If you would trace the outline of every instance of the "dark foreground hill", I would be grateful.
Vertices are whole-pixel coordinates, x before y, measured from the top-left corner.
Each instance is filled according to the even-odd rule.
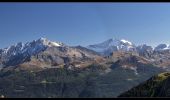
[[[170,97],[170,72],[165,72],[160,74],[159,74],[155,76],[154,76],[145,82],[144,82],[136,87],[133,88],[126,92],[121,94],[119,97]]]

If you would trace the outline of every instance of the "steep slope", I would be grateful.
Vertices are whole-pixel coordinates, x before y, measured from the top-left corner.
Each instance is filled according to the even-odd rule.
[[[141,84],[133,88],[126,92],[121,94],[119,97],[170,97],[170,91],[169,93],[170,87],[170,74],[169,72],[165,72],[154,76],[145,82],[144,82]]]

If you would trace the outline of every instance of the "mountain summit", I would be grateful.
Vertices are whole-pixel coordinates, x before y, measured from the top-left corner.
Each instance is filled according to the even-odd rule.
[[[104,55],[108,55],[114,51],[120,51],[118,50],[127,51],[134,51],[135,49],[135,45],[131,42],[128,41],[124,39],[119,39],[121,40],[114,38],[110,38],[112,39],[109,39],[101,43],[96,44],[87,46],[87,48],[95,51],[100,53]]]
[[[50,41],[46,38],[39,38],[41,39],[36,40],[36,42],[40,42],[39,43],[50,47],[53,46],[63,46],[63,43],[59,42],[56,42]]]
[[[34,53],[42,50],[47,47],[57,46],[61,46],[65,45],[63,43],[50,41],[48,39],[44,38],[40,38],[37,40],[33,40],[32,42],[28,42],[24,44],[25,43],[20,42],[16,44],[3,49],[0,49],[0,54],[4,56],[6,55],[10,56],[11,55],[15,55],[21,53],[26,53],[26,52],[31,55],[31,54],[35,54]]]
[[[16,65],[14,64],[22,62],[24,61],[31,56],[36,54],[42,51],[43,51],[49,47],[55,47],[64,46],[64,44],[63,43],[50,41],[48,39],[44,38],[40,38],[36,40],[31,41],[33,42],[28,42],[24,44],[25,43],[20,42],[16,44],[3,49],[0,49],[0,62],[3,62],[6,66],[6,64],[9,65],[9,64],[12,65]],[[19,60],[17,60],[19,62],[16,62],[16,58],[17,59],[21,59]]]

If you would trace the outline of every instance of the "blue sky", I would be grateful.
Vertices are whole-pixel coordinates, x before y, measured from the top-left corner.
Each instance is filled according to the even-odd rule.
[[[170,3],[0,3],[0,48],[5,47],[18,42],[22,42],[31,41],[37,39],[41,37],[45,37],[50,40],[63,42],[69,45],[81,45],[85,46],[89,44],[99,43],[113,37],[119,38],[123,38],[135,43],[136,44],[141,44],[146,43],[154,46],[160,43],[170,43]]]

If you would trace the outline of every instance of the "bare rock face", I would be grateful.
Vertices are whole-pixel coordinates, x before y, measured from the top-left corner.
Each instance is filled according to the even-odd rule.
[[[146,44],[142,45],[141,45],[137,47],[137,52],[138,50],[139,55],[147,58],[151,58],[153,54],[154,51],[152,47],[151,46],[147,46]]]
[[[170,45],[164,44],[160,44],[156,47],[155,48],[154,50],[156,51],[160,51],[170,49],[169,46]]]

